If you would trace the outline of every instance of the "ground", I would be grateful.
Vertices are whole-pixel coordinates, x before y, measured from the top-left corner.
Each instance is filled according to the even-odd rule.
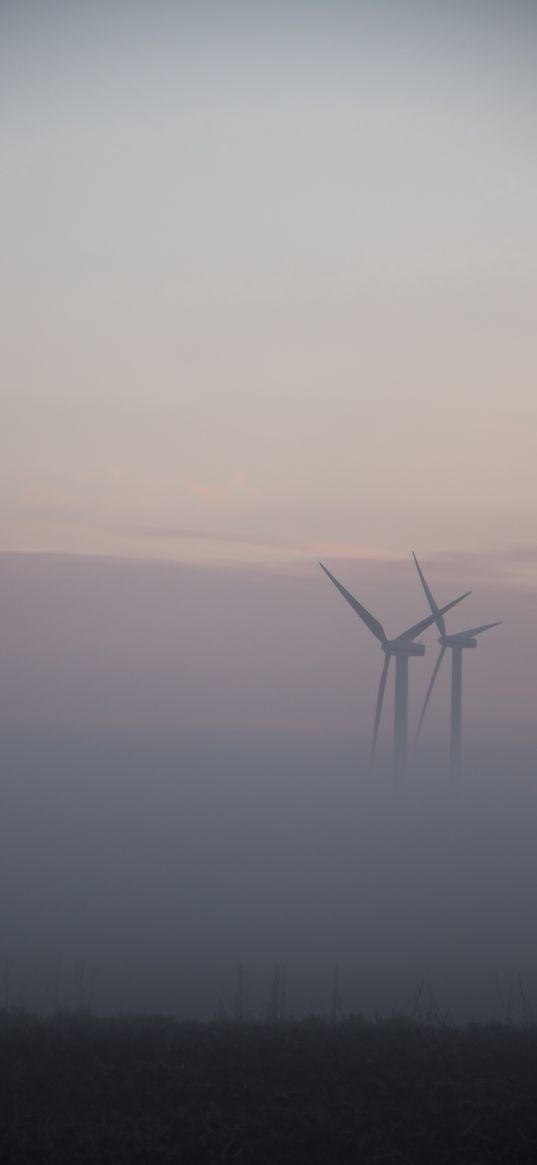
[[[501,1026],[433,1027],[400,1020],[370,1024],[355,1019],[336,1024],[316,1020],[299,1022],[194,1024],[150,1017],[97,1019],[83,1013],[44,1020],[16,1013],[5,1014],[0,1025],[0,1160],[8,1163],[70,1164],[172,1162],[184,1164],[238,1162],[242,1165],[401,1163],[436,1165],[529,1164],[537,1161],[537,1029]]]

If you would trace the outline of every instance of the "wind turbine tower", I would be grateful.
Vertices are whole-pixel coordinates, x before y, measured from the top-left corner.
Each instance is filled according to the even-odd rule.
[[[374,722],[371,762],[373,767],[386,684],[391,658],[395,657],[394,755],[394,767],[397,774],[406,772],[408,751],[408,662],[410,657],[425,655],[425,646],[413,641],[436,620],[436,613],[432,614],[406,630],[394,639],[388,639],[382,625],[328,570],[323,564],[319,563],[324,572],[373,634],[379,641],[385,657],[378,690]],[[471,592],[467,592],[441,608],[442,615],[459,602]]]
[[[415,555],[413,555],[418,573],[436,623],[440,632],[439,642],[440,649],[427,691],[420,717],[416,737],[418,737],[433,688],[445,653],[449,648],[452,658],[451,681],[450,765],[450,771],[453,778],[459,778],[462,768],[462,655],[464,648],[477,648],[477,636],[487,630],[499,625],[501,621],[475,627],[451,635],[447,635],[443,610],[439,609]]]

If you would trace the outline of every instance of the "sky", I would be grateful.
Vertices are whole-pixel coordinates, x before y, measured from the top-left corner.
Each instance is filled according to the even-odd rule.
[[[535,9],[533,3],[428,2],[188,2],[3,0],[0,11],[2,174],[2,399],[6,447],[2,461],[1,545],[4,549],[154,555],[187,560],[269,560],[346,553],[406,554],[414,544],[424,552],[528,546],[534,540],[535,420],[533,305],[536,290]]]
[[[0,460],[0,731],[6,802],[1,822],[2,950],[71,958],[120,957],[142,945],[161,956],[356,959],[445,964],[447,956],[537,966],[525,922],[537,873],[528,822],[534,819],[537,622],[535,303],[537,289],[536,8],[530,1],[340,0],[219,0],[0,0],[2,456]],[[381,730],[378,789],[366,773],[380,656],[378,645],[319,571],[319,557],[394,635],[426,613],[410,551],[415,550],[440,602],[472,587],[472,595],[447,618],[449,631],[501,619],[464,663],[464,726],[468,781],[462,809],[446,800],[448,669],[435,689],[406,802],[395,796],[390,771],[391,690]],[[435,632],[426,633],[427,659],[410,661],[412,735],[437,648]]]

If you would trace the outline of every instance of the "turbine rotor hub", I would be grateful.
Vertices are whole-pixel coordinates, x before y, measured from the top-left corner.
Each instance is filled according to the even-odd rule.
[[[394,640],[388,641],[382,645],[382,649],[387,656],[404,656],[408,657],[415,656],[423,656],[425,653],[425,645],[418,643]]]

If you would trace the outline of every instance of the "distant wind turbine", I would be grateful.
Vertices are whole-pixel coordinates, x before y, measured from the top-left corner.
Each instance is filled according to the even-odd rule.
[[[436,623],[440,632],[440,649],[427,691],[422,709],[416,734],[417,740],[433,688],[444,656],[449,647],[452,654],[451,693],[450,765],[451,776],[459,776],[461,771],[462,752],[461,747],[462,697],[462,652],[464,648],[477,648],[477,636],[487,630],[499,625],[501,621],[475,627],[450,635],[446,633],[445,621],[443,617],[445,609],[441,610],[437,604],[422,571],[415,554],[413,555],[418,573]]]
[[[410,656],[421,656],[425,654],[425,647],[413,641],[428,628],[436,619],[436,613],[432,614],[406,630],[394,639],[388,639],[381,623],[360,604],[328,570],[323,564],[319,563],[324,572],[373,634],[380,642],[385,658],[379,685],[375,712],[371,759],[373,766],[385,690],[392,655],[396,659],[395,683],[394,746],[394,764],[397,772],[404,772],[406,767],[408,746],[408,661]],[[464,598],[471,592],[467,592],[441,608],[442,615]]]

